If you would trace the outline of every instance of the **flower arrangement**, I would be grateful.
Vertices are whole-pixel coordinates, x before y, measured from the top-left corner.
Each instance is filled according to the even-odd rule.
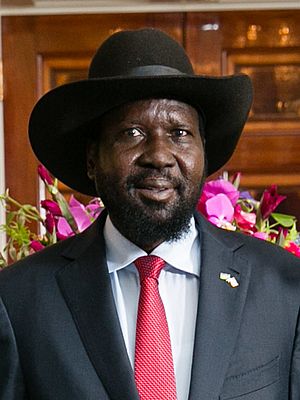
[[[58,184],[57,180],[52,178],[46,169],[41,164],[38,168],[38,174],[44,183],[50,198],[41,201],[40,206],[45,211],[41,213],[36,207],[27,204],[23,205],[19,203],[9,195],[9,191],[0,196],[0,201],[4,205],[6,212],[6,224],[0,225],[0,230],[5,232],[7,239],[6,246],[0,254],[0,269],[8,265],[8,261],[4,254],[6,252],[12,262],[16,261],[59,241],[67,238],[85,230],[97,217],[103,209],[103,205],[99,198],[94,198],[89,204],[85,206],[81,203],[72,195],[68,202],[58,189]],[[36,234],[34,230],[37,222],[41,225],[43,234]]]
[[[230,181],[227,173],[224,173],[222,177],[205,183],[203,189],[197,208],[211,223],[221,228],[231,230],[237,231],[280,245],[300,258],[300,237],[296,225],[296,218],[293,216],[274,212],[278,206],[287,197],[278,194],[277,185],[272,185],[264,191],[259,201],[253,198],[248,191],[239,191],[241,173],[236,173]]]
[[[49,197],[41,201],[40,205],[43,213],[33,206],[28,204],[22,205],[10,196],[8,190],[4,195],[0,195],[0,202],[4,205],[6,212],[6,223],[0,226],[0,230],[5,232],[8,242],[0,255],[0,268],[7,266],[9,262],[3,253],[7,254],[12,262],[16,261],[59,241],[67,238],[85,230],[100,214],[104,206],[99,198],[95,198],[85,206],[72,195],[68,202],[58,189],[58,181],[52,178],[46,169],[41,164],[38,168],[38,173],[45,185]],[[218,179],[209,181],[204,184],[203,191],[196,208],[213,224],[224,229],[239,231],[252,236],[278,244],[294,254],[300,258],[300,240],[296,225],[296,217],[273,212],[286,197],[278,194],[277,187],[273,185],[265,190],[260,200],[254,199],[249,192],[239,190],[241,174],[237,173],[230,180],[226,172]],[[33,229],[36,222],[42,226],[42,233],[37,235]]]

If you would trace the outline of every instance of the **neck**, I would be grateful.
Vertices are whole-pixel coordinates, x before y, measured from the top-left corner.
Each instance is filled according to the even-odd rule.
[[[157,247],[166,240],[163,239],[157,240],[153,242],[140,241],[135,238],[134,235],[130,235],[130,233],[122,229],[116,225],[115,226],[114,221],[112,221],[113,224],[116,228],[124,237],[137,246],[149,254]]]

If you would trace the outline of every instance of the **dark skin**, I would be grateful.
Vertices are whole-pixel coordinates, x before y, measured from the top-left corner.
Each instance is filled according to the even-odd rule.
[[[199,186],[204,174],[204,150],[199,128],[199,119],[197,111],[190,105],[175,100],[161,99],[150,99],[129,103],[110,111],[102,117],[99,127],[99,138],[88,147],[88,176],[95,181],[97,189],[107,208],[114,226],[128,239],[149,253],[167,238],[162,237],[143,243],[135,237],[134,233],[129,233],[128,227],[110,205],[113,200],[108,198],[105,203],[105,191],[102,177],[108,182],[112,182],[117,198],[130,206],[132,210],[138,209],[148,216],[154,224],[173,218],[181,204],[192,200],[192,209],[199,193]]]

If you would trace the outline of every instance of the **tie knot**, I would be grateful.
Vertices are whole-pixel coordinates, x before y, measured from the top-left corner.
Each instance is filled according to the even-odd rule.
[[[150,255],[148,256],[143,256],[136,259],[134,263],[138,271],[140,276],[140,280],[142,281],[146,278],[151,278],[158,279],[159,275],[161,271],[165,265],[165,261],[159,257],[154,255]]]

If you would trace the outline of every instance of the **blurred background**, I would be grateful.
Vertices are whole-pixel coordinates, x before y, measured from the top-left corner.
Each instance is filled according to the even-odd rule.
[[[247,1],[241,0],[171,1],[149,0],[133,1],[125,0],[95,1],[3,0],[0,7],[1,27],[0,112],[0,193],[9,187],[11,195],[23,203],[38,204],[44,190],[37,178],[37,162],[30,148],[27,136],[28,117],[34,104],[42,94],[58,85],[86,77],[89,62],[99,44],[114,32],[124,29],[132,29],[149,26],[159,28],[167,32],[184,46],[192,61],[197,74],[222,75],[240,72],[249,74],[253,80],[255,95],[250,117],[234,156],[224,169],[231,173],[242,172],[242,185],[258,196],[267,185],[278,184],[280,193],[288,195],[288,199],[282,203],[280,211],[296,215],[300,221],[300,12],[300,1]],[[68,197],[70,189],[61,184],[60,187]]]

